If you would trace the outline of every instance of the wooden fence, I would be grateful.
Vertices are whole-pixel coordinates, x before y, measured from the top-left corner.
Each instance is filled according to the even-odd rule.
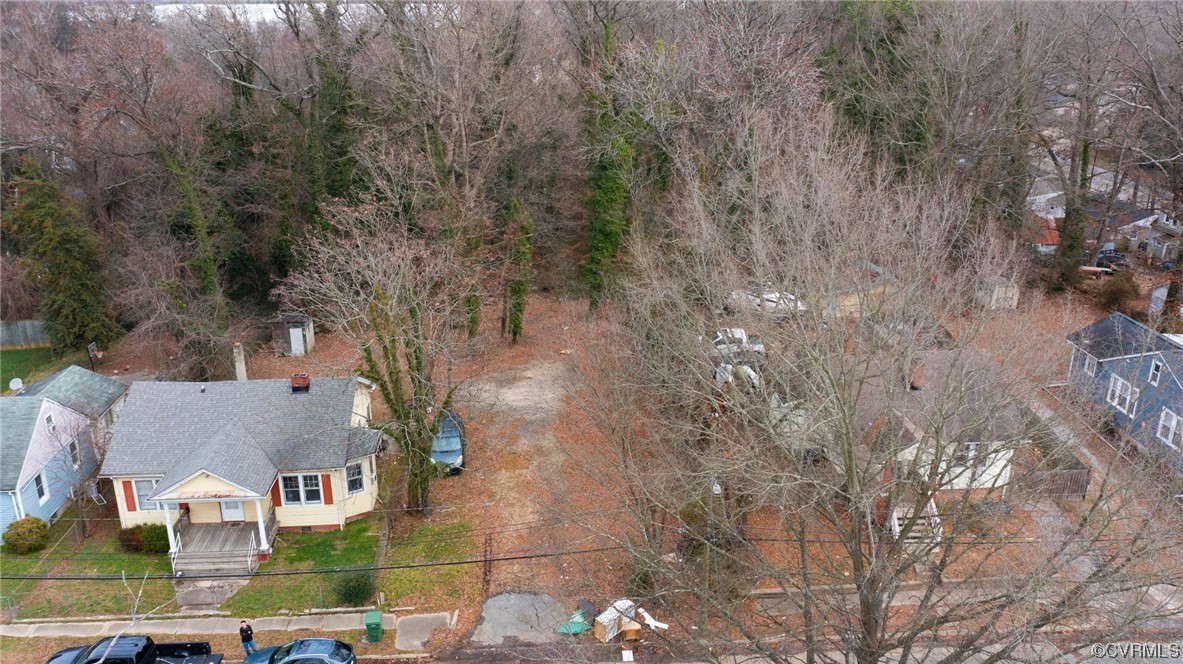
[[[17,321],[9,321],[0,323],[0,349],[48,346],[50,342],[43,329],[43,320],[19,320]]]
[[[1090,479],[1090,472],[1088,468],[1033,471],[1025,473],[1021,476],[1021,483],[1027,489],[1047,497],[1071,497],[1083,500],[1086,497]]]

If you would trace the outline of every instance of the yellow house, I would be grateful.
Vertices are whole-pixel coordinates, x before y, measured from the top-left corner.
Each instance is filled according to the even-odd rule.
[[[157,522],[167,527],[174,573],[239,571],[269,557],[278,530],[316,531],[342,529],[346,523],[371,513],[377,504],[376,457],[381,441],[380,431],[366,428],[371,413],[369,384],[354,378],[317,378],[298,375],[289,380],[259,380],[200,383],[134,382],[108,449],[100,475],[113,481],[122,528]]]

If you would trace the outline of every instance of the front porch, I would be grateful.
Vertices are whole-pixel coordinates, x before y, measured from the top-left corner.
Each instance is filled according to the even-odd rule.
[[[191,523],[188,509],[183,511],[173,528],[173,550],[170,555],[175,576],[196,575],[240,574],[253,572],[262,560],[266,560],[278,530],[275,509],[271,508],[263,522],[253,522]]]

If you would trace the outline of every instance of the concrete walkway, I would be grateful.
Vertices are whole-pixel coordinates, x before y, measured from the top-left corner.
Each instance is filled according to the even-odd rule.
[[[142,620],[134,624],[128,621],[64,622],[50,623],[20,623],[0,625],[0,636],[17,638],[84,637],[98,638],[124,633],[141,633],[182,636],[237,633],[241,617],[196,617],[181,619]],[[364,612],[255,618],[249,621],[255,632],[312,630],[331,631],[365,630]],[[392,614],[383,614],[383,628],[387,631],[394,630],[399,650],[421,650],[433,629],[454,627],[453,614],[440,613],[434,614],[399,616]]]

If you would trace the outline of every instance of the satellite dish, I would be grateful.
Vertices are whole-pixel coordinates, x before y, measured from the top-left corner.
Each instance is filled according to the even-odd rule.
[[[17,391],[21,390],[24,386],[22,379],[18,377],[15,377],[9,382],[8,386],[10,390]]]

